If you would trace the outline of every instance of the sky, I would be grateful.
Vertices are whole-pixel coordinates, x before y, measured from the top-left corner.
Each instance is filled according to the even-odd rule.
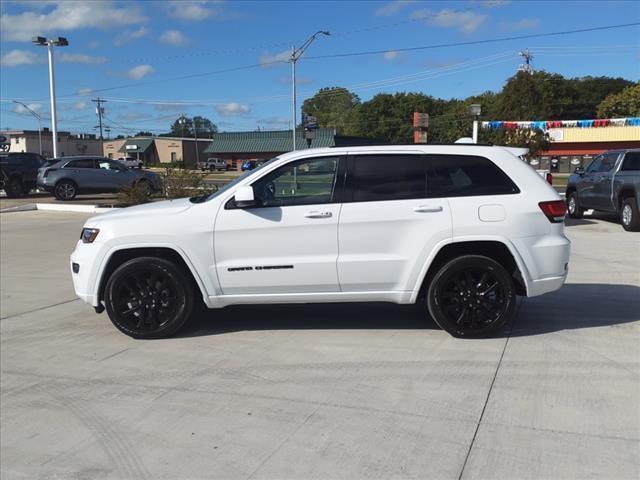
[[[141,130],[163,134],[180,114],[205,116],[217,124],[220,131],[281,130],[291,127],[291,64],[287,63],[292,46],[300,47],[316,30],[327,30],[331,35],[317,37],[297,63],[298,117],[302,102],[323,87],[340,86],[355,91],[364,102],[378,93],[419,92],[441,98],[463,98],[489,90],[499,91],[523,60],[517,53],[528,48],[533,55],[533,69],[559,73],[566,77],[609,76],[640,80],[640,26],[571,34],[470,44],[480,41],[640,22],[640,1],[521,1],[511,0],[435,1],[178,1],[37,1],[2,1],[0,8],[0,129],[37,129],[37,121],[24,107],[13,102],[19,100],[42,116],[43,126],[50,126],[49,84],[46,48],[31,44],[31,36],[66,37],[70,46],[54,48],[59,130],[95,134],[98,121],[93,98],[105,99],[105,122],[112,136],[133,134]],[[363,55],[341,54],[375,52]]]

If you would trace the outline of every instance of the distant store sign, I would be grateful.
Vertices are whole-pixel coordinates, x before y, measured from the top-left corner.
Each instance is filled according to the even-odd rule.
[[[555,141],[555,142],[559,141],[563,141],[563,134],[564,134],[563,130],[559,129],[548,129],[547,132],[551,141]]]

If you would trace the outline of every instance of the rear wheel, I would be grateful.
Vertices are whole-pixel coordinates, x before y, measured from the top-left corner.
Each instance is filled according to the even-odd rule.
[[[623,200],[620,214],[621,216],[621,222],[624,229],[628,231],[640,231],[640,215],[638,211],[636,199],[634,197],[630,197]]]
[[[584,211],[580,206],[578,198],[577,192],[572,192],[567,199],[567,210],[570,217],[575,219],[579,219],[583,217]]]
[[[443,329],[455,337],[484,337],[495,333],[512,319],[515,311],[515,289],[513,279],[505,269],[493,259],[482,256],[470,255],[453,259],[442,267],[435,275],[428,288],[427,297],[428,310],[435,322]]]
[[[192,284],[180,268],[170,261],[154,257],[140,257],[126,262],[116,269],[107,282],[105,290],[105,306],[112,323],[122,332],[134,338],[143,339],[165,338],[174,334],[183,326],[190,316],[194,303],[194,297]]]
[[[5,192],[7,196],[11,198],[20,196],[22,193],[22,183],[19,177],[11,177],[8,181],[5,186]]]
[[[141,192],[142,190],[146,196],[151,195],[152,191],[152,188],[150,182],[144,179],[141,179],[143,180],[139,180],[136,184],[136,187],[141,189]]]
[[[55,197],[59,200],[63,201],[67,201],[71,200],[75,198],[77,194],[77,185],[73,182],[69,180],[62,180],[56,184],[54,191]]]

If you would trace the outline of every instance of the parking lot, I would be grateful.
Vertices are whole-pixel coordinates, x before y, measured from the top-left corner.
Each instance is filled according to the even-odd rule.
[[[637,479],[640,475],[640,235],[626,232],[608,216],[569,221],[566,231],[573,243],[568,283],[558,292],[522,301],[514,324],[498,338],[478,340],[453,339],[425,318],[424,307],[373,304],[230,307],[193,320],[179,338],[138,342],[117,332],[108,319],[74,297],[67,260],[87,215],[35,211],[0,214],[1,278],[1,478],[153,479],[157,478],[286,479],[364,478],[505,479],[576,478]]]

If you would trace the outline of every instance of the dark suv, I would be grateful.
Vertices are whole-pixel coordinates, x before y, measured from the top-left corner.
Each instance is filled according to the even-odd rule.
[[[595,158],[586,169],[578,167],[569,178],[566,193],[567,208],[570,218],[581,218],[585,210],[590,209],[618,214],[623,227],[626,231],[640,231],[640,148],[631,150],[619,150],[605,152]]]
[[[8,197],[15,197],[24,194],[28,194],[30,190],[36,187],[38,169],[45,164],[46,160],[38,154],[26,152],[11,152],[0,155],[0,188],[4,189]]]

